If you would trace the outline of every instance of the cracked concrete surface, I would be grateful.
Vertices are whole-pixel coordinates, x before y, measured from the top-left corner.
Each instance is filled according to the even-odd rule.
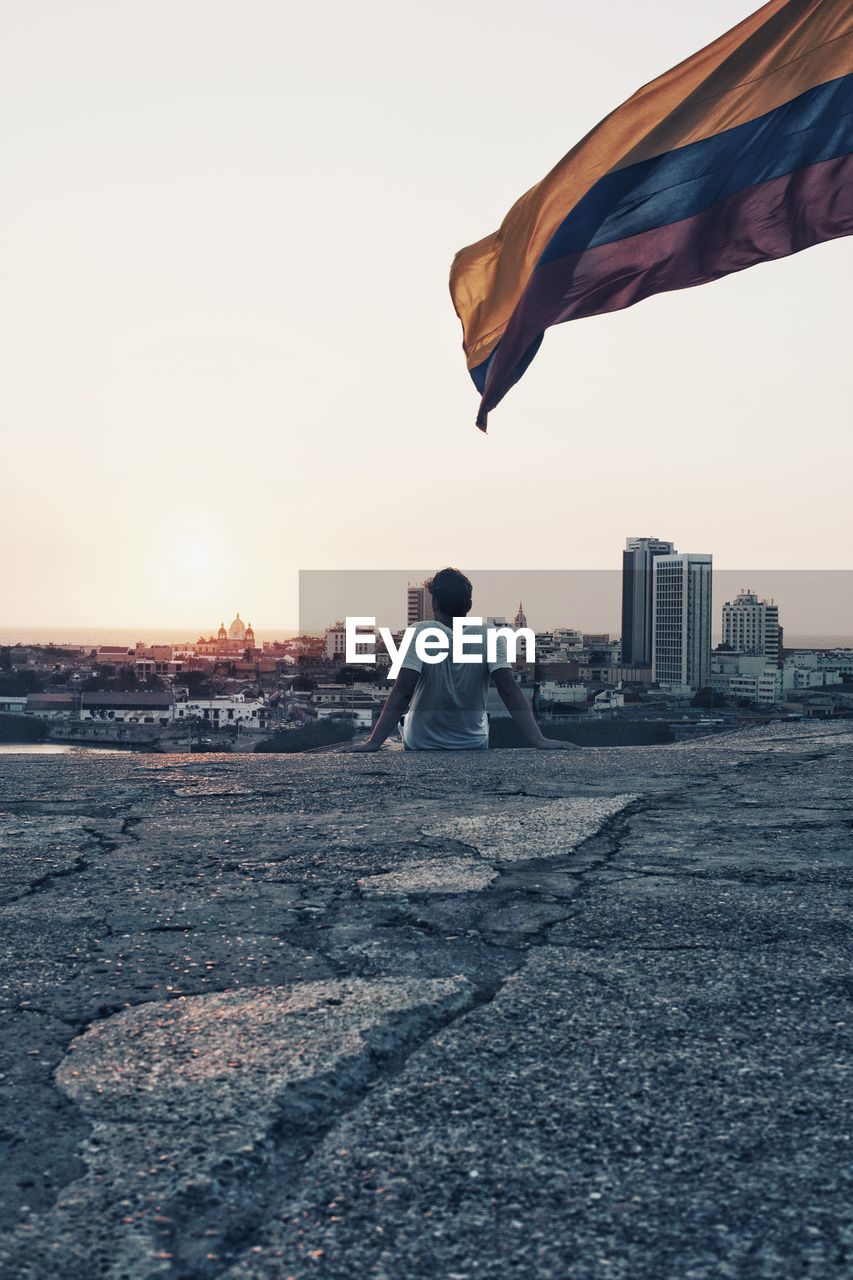
[[[329,1277],[709,1280],[718,1277],[839,1277],[851,1274],[849,919],[853,868],[853,735],[842,725],[775,727],[680,746],[557,753],[272,757],[4,756],[0,797],[0,1275],[41,1280]]]
[[[423,860],[414,859],[399,870],[361,878],[357,883],[363,892],[384,895],[412,893],[461,893],[481,890],[497,878],[497,871],[481,864],[472,858],[438,858]]]
[[[472,846],[481,856],[498,862],[529,861],[533,849],[538,857],[556,857],[580,844],[599,830],[603,822],[638,798],[631,794],[604,798],[585,796],[559,799],[503,798],[492,803],[488,810],[482,813],[458,816],[433,824],[425,829],[427,835],[450,837]]]

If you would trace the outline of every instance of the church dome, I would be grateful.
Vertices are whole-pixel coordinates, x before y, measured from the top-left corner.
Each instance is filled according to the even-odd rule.
[[[224,622],[222,622],[219,629],[218,634],[218,639],[223,640],[227,638],[227,633],[225,629]]]
[[[241,619],[238,612],[231,624],[228,631],[228,638],[234,640],[244,640],[246,629],[245,625]]]

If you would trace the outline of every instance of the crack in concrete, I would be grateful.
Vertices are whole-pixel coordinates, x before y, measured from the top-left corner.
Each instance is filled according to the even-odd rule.
[[[706,883],[730,883],[760,887],[810,885],[817,884],[838,885],[840,881],[849,881],[849,873],[840,868],[837,874],[816,875],[810,871],[793,870],[789,873],[765,875],[759,872],[710,871],[704,870],[687,871],[665,870],[658,871],[639,867],[631,867],[613,863],[610,868],[626,872],[626,879],[632,877],[654,879],[691,880]]]
[[[5,900],[2,906],[9,906],[50,888],[53,882],[85,871],[89,869],[90,864],[82,855],[78,855],[72,864],[46,873],[28,883],[27,887],[19,894]]]
[[[448,842],[495,869],[498,880],[477,893],[477,918],[508,902],[543,899],[549,896],[532,885],[537,875],[564,876],[575,886],[570,899],[576,908],[519,937],[496,935],[493,931],[469,930],[467,935],[480,937],[487,948],[508,957],[500,978],[475,985],[471,1003],[434,1021],[409,1036],[403,1031],[393,1047],[367,1048],[367,1075],[360,1069],[344,1087],[343,1099],[319,1118],[308,1106],[304,1124],[293,1124],[293,1110],[299,1111],[300,1088],[308,1101],[313,1089],[323,1091],[323,1076],[313,1077],[282,1100],[279,1117],[263,1140],[270,1145],[257,1177],[267,1184],[251,1212],[223,1227],[217,1244],[203,1232],[212,1228],[198,1203],[172,1206],[177,1218],[168,1235],[175,1262],[161,1273],[176,1280],[219,1275],[259,1239],[265,1215],[273,1205],[280,1211],[302,1194],[302,1176],[319,1142],[346,1116],[357,1110],[371,1089],[391,1081],[414,1055],[441,1031],[495,999],[510,978],[525,967],[530,949],[550,945],[603,954],[611,946],[553,940],[554,929],[582,916],[590,891],[636,877],[766,885],[797,883],[798,875],[767,876],[716,872],[637,869],[615,861],[630,841],[634,821],[641,814],[686,806],[688,789],[731,794],[741,804],[749,803],[736,787],[717,774],[698,787],[694,781],[676,791],[647,793],[605,820],[598,830],[562,856],[521,860],[510,866],[490,859],[474,846],[457,840]],[[448,928],[403,910],[390,919],[374,921],[373,929],[409,926],[444,942],[449,938]],[[715,943],[648,945],[631,939],[631,950],[657,952],[744,950]],[[324,949],[318,933],[318,946],[294,944],[321,957],[340,978],[352,977],[353,966]],[[80,856],[76,865],[38,878],[23,897],[62,877],[90,868]],[[102,832],[87,828],[102,852],[110,852],[121,844]],[[223,1253],[220,1262],[197,1270],[198,1248]],[[131,814],[123,819],[120,834],[138,842],[142,837],[132,829],[143,820]],[[556,796],[524,791],[495,791],[482,794],[552,800]],[[777,756],[772,761],[752,760],[734,765],[737,769],[779,768]],[[160,925],[143,932],[190,932],[193,925]],[[301,927],[317,926],[316,916],[304,908],[298,916]],[[58,1019],[79,1032],[98,1020],[98,1016],[77,1022]],[[239,1162],[230,1174],[222,1173],[236,1184],[248,1174]],[[753,947],[771,947],[786,940],[781,936],[754,941]],[[341,892],[323,907],[336,914],[345,897]],[[600,880],[601,871],[625,872],[619,879]],[[334,1073],[327,1083],[339,1091],[343,1082]],[[416,844],[422,850],[430,837],[423,830]],[[264,880],[239,867],[240,873],[259,883]],[[153,996],[130,1002],[135,1005],[152,1004]],[[852,825],[847,820],[810,827]],[[364,895],[350,889],[350,898],[364,900]],[[281,1198],[281,1184],[288,1181],[288,1194]],[[270,883],[301,884],[293,879]],[[412,893],[413,905],[417,909],[418,895]],[[823,760],[817,754],[804,760]],[[518,885],[527,878],[531,886]]]
[[[288,1188],[287,1196],[276,1198],[273,1185],[264,1201],[265,1211],[275,1201],[276,1212],[280,1213],[297,1200],[302,1188],[295,1175],[303,1173],[320,1141],[338,1124],[361,1105],[371,1088],[388,1082],[401,1072],[413,1054],[426,1046],[440,1032],[494,1001],[508,980],[523,969],[528,951],[549,944],[551,931],[580,914],[575,910],[547,922],[540,929],[510,943],[491,934],[478,932],[487,947],[518,956],[508,965],[500,979],[475,985],[471,1005],[448,1016],[410,1047],[400,1046],[377,1071],[375,1079],[345,1107],[335,1111],[317,1131],[304,1135],[304,1144],[290,1152]],[[584,868],[571,874],[576,878],[587,876],[607,867],[610,858],[621,846],[630,828],[630,818],[654,806],[645,797],[641,797],[605,820],[599,830],[565,855],[528,860],[513,865],[491,864],[498,873],[498,882],[475,894],[478,906],[488,905],[490,899],[503,901],[506,895],[500,891],[500,879],[537,875],[546,869],[552,873],[559,873],[562,863],[594,849],[602,849],[601,856]],[[262,1238],[262,1213],[255,1213],[242,1224],[238,1231],[232,1230],[215,1245],[222,1255],[220,1265],[202,1273],[212,1280],[229,1268]],[[447,930],[421,918],[410,919],[407,924],[443,941],[447,939]],[[175,1280],[195,1280],[201,1272],[176,1270],[165,1273]],[[172,1249],[179,1257],[183,1251],[177,1232],[172,1239]],[[331,965],[334,958],[318,950]],[[278,1135],[274,1131],[269,1137],[274,1143]]]
[[[281,1101],[280,1117],[263,1140],[269,1148],[259,1166],[237,1163],[230,1174],[224,1168],[219,1179],[243,1184],[250,1175],[256,1192],[250,1213],[235,1215],[224,1228],[219,1205],[215,1222],[208,1219],[199,1204],[167,1206],[174,1223],[168,1237],[174,1264],[163,1268],[162,1273],[177,1280],[218,1275],[250,1247],[262,1226],[267,1209],[274,1202],[281,1207],[281,1185],[289,1185],[286,1203],[300,1194],[301,1176],[318,1144],[337,1123],[359,1106],[370,1090],[393,1079],[413,1054],[442,1030],[475,1009],[492,1002],[509,978],[521,969],[529,949],[547,944],[551,930],[573,918],[576,912],[564,912],[522,937],[474,928],[467,935],[480,937],[487,949],[503,956],[500,978],[474,984],[471,1000],[463,1009],[427,1019],[420,1032],[402,1033],[392,1047],[368,1048],[367,1057],[349,1081],[332,1072],[336,1102],[323,1117],[315,1114],[302,1126],[293,1124],[293,1105],[300,1098],[298,1090]],[[627,814],[639,811],[641,802],[633,802],[628,808],[606,818],[598,830],[562,856],[527,859],[511,865],[493,863],[478,852],[478,862],[488,862],[498,874],[494,885],[476,894],[477,910],[473,919],[507,903],[523,900],[526,892],[518,887],[519,878],[533,880],[546,869],[553,874],[565,869],[563,864],[588,854],[591,849],[606,849],[605,855],[585,867],[571,870],[572,880],[595,873],[619,847],[612,837],[627,821]],[[387,928],[404,925],[427,933],[444,943],[449,930],[425,920],[409,910],[399,909],[384,923]],[[130,1000],[123,1006],[101,1006],[91,1018],[64,1022],[77,1036],[124,1007],[138,1007],[157,1002],[154,997]],[[341,978],[352,977],[352,965],[328,952],[319,937],[311,948]],[[93,828],[86,830],[104,852],[111,851],[121,842]],[[314,1077],[303,1086],[307,1094],[323,1096],[323,1077]],[[193,926],[154,926],[145,932],[189,932]],[[197,1265],[202,1247],[206,1254],[219,1252],[221,1265],[206,1260],[201,1270]],[[303,912],[301,921],[305,927],[317,924],[314,913]],[[336,894],[328,909],[344,904],[342,894]],[[511,890],[501,889],[501,881],[513,880]],[[528,896],[541,900],[544,895],[536,888]],[[204,1234],[215,1228],[219,1233],[216,1239]]]
[[[220,1205],[206,1212],[198,1203],[168,1205],[171,1215],[186,1209],[194,1231],[188,1237],[173,1227],[168,1240],[176,1265],[163,1273],[174,1280],[213,1280],[232,1266],[258,1239],[273,1208],[278,1212],[299,1198],[301,1191],[301,1177],[320,1143],[342,1121],[358,1109],[370,1092],[398,1075],[412,1056],[438,1034],[493,998],[495,993],[474,989],[470,1002],[461,1011],[436,1014],[421,1028],[416,1025],[407,1033],[405,1013],[388,1022],[400,1035],[390,1049],[365,1037],[365,1054],[330,1073],[323,1073],[288,1086],[279,1104],[277,1115],[264,1138],[265,1158],[260,1166],[247,1163],[220,1171],[217,1179],[222,1185],[245,1184],[247,1175],[265,1183],[250,1213],[222,1227]],[[328,1091],[338,1096],[337,1107],[325,1116],[316,1116],[313,1104]],[[219,1255],[216,1266],[206,1259],[203,1267],[199,1266],[201,1250]]]

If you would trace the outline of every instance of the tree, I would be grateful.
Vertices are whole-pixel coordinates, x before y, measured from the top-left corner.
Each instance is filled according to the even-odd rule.
[[[212,684],[207,673],[203,671],[188,671],[181,674],[179,682],[186,686],[191,697],[205,696],[213,692]]]
[[[25,695],[43,690],[45,682],[43,676],[38,672],[26,668],[0,677],[0,694],[13,695]]]
[[[706,709],[720,708],[726,706],[726,700],[720,693],[709,687],[702,687],[694,696],[692,700],[692,705],[697,708]]]
[[[148,690],[156,690],[166,688],[163,678],[155,673],[152,673],[143,680],[137,682],[145,685]]]
[[[363,666],[344,665],[339,670],[336,677],[336,683],[351,686],[356,683],[374,682],[377,677],[377,669],[375,665]]]
[[[316,686],[315,682],[306,676],[300,674],[294,679],[292,687],[295,691],[306,692],[310,692],[314,690]]]
[[[108,678],[102,675],[93,675],[84,680],[80,686],[82,692],[94,692],[106,690],[110,686],[110,682]]]

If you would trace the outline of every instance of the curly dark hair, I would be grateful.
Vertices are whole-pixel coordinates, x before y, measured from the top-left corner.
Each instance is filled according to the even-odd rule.
[[[462,572],[455,568],[447,567],[439,571],[425,584],[430,592],[434,607],[450,617],[460,617],[468,614],[472,604],[472,583]]]

